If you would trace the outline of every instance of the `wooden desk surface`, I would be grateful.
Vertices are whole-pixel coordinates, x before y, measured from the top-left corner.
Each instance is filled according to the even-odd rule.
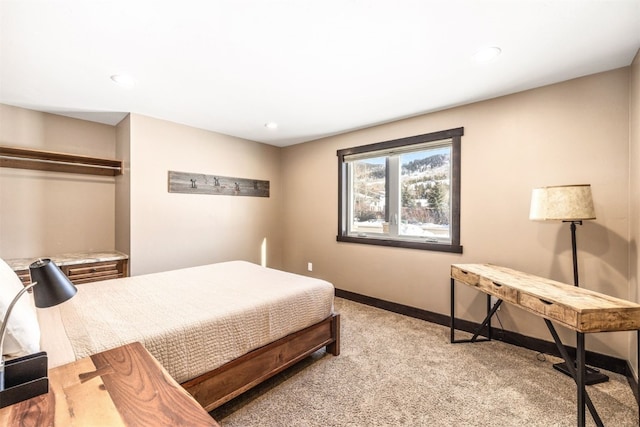
[[[596,292],[503,267],[487,264],[453,264],[451,268],[451,277],[454,279],[518,306],[530,312],[560,323],[567,327],[583,333],[613,331],[640,330],[640,304],[635,303]]]
[[[168,374],[140,343],[133,343],[94,355],[49,371],[49,393],[0,409],[0,425],[13,426],[114,426],[218,426],[214,419],[177,383]]]

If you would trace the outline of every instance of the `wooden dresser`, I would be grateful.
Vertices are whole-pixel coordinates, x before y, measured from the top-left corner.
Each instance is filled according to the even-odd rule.
[[[111,252],[97,252],[69,253],[57,255],[43,256],[43,258],[51,258],[69,278],[76,285],[104,280],[124,277],[128,277],[129,273],[128,268],[128,255],[115,251]],[[25,285],[30,284],[29,266],[36,258],[22,258],[20,259],[10,259],[6,260],[7,264],[15,271]]]

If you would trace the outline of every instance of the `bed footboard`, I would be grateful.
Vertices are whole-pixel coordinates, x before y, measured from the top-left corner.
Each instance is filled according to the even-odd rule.
[[[336,356],[340,354],[340,315],[336,313],[326,319],[305,329],[291,334],[263,347],[257,349],[216,369],[184,383],[182,385],[207,411],[211,411],[237,396],[296,363],[321,348],[326,346],[328,352]]]

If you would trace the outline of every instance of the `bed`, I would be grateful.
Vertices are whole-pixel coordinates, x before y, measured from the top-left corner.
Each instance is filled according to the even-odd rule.
[[[326,281],[267,268],[243,261],[234,261],[111,280],[78,286],[78,292],[74,298],[56,307],[37,311],[41,349],[48,352],[50,368],[120,345],[138,340],[189,393],[208,411],[212,410],[323,347],[334,356],[339,354],[340,315],[333,312],[334,287]]]

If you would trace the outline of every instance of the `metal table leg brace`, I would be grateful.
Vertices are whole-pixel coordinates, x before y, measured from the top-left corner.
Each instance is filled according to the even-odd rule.
[[[585,348],[584,333],[577,332],[577,349],[576,351],[577,357],[575,362],[570,356],[566,348],[561,341],[558,334],[550,320],[544,319],[545,322],[552,336],[561,355],[566,362],[567,368],[576,383],[577,393],[578,426],[585,426],[586,418],[585,403],[588,408],[597,426],[602,427],[603,423],[586,391],[585,378],[586,367],[585,366]],[[573,367],[577,365],[577,370]]]
[[[491,296],[487,294],[487,314],[481,325],[474,330],[474,334],[471,339],[463,339],[455,340],[455,281],[452,277],[451,282],[451,304],[450,311],[451,315],[450,326],[450,343],[462,343],[475,342],[490,341],[492,338],[492,334],[491,319],[502,303],[502,299],[498,299],[496,303],[491,308]],[[487,338],[479,338],[479,337],[484,327],[488,327]]]

